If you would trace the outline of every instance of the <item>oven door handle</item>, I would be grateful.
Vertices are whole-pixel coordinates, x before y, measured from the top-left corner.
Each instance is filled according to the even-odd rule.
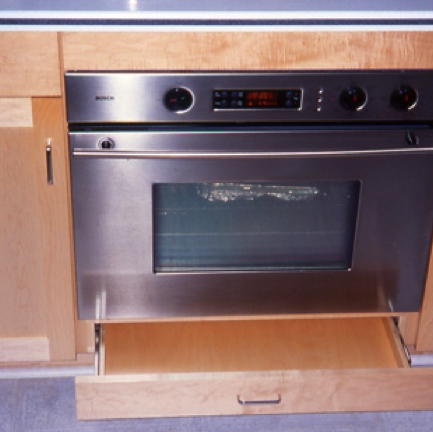
[[[138,159],[229,159],[252,158],[274,158],[332,156],[357,156],[391,154],[399,153],[432,152],[433,148],[418,148],[399,148],[385,149],[363,150],[325,151],[308,151],[286,152],[190,152],[168,151],[161,152],[145,151],[119,151],[111,150],[105,151],[77,149],[73,151],[73,158],[111,158]]]

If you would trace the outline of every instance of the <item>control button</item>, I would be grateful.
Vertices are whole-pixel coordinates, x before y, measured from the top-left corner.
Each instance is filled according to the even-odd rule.
[[[166,93],[164,101],[165,101],[165,105],[170,111],[179,112],[183,112],[187,111],[192,107],[193,103],[193,97],[192,92],[185,88],[173,88]]]
[[[293,93],[295,92],[291,91],[287,91],[286,94],[286,98],[291,98],[293,97]]]
[[[287,100],[286,99],[285,106],[290,108],[294,107],[294,101],[292,100]]]
[[[413,87],[404,85],[394,90],[391,95],[390,101],[393,107],[398,110],[403,111],[409,111],[417,105],[418,99],[418,95],[416,91]]]
[[[317,100],[318,103],[322,103],[323,102],[323,98],[321,97],[320,96]]]
[[[243,105],[243,101],[241,100],[233,100],[230,102],[230,106],[233,108],[236,108],[244,106]]]
[[[228,107],[229,105],[228,100],[225,99],[221,101],[221,106],[224,107]]]
[[[339,102],[344,109],[351,111],[358,111],[362,110],[365,106],[367,102],[367,93],[362,88],[354,86],[355,87],[350,87],[343,90],[340,96]]]
[[[238,96],[239,98],[243,98],[244,94],[244,92],[240,91],[239,93],[238,91]]]
[[[214,97],[217,98],[221,98],[222,96],[221,92],[219,91],[215,91],[214,93]]]
[[[232,92],[231,93],[231,98],[234,98],[235,99],[239,97],[238,92],[234,91]]]
[[[317,106],[316,109],[317,112],[320,112],[322,110],[322,106]]]
[[[323,88],[319,88],[318,90],[318,94],[321,95],[322,95],[324,91]]]
[[[222,95],[223,98],[228,98],[229,96],[229,92],[227,91],[222,91],[221,95]]]

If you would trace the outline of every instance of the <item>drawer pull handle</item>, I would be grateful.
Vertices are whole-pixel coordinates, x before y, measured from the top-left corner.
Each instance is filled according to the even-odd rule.
[[[263,400],[249,400],[241,399],[240,395],[237,395],[237,400],[239,404],[244,405],[275,405],[280,404],[282,400],[281,395],[282,394],[278,394],[278,398],[277,399]]]

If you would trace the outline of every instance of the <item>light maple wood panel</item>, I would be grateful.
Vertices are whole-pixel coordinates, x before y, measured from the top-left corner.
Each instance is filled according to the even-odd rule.
[[[33,127],[32,107],[31,98],[0,98],[0,127]]]
[[[404,340],[407,345],[415,345],[417,340],[418,334],[419,323],[420,315],[419,313],[415,313],[405,316],[399,317],[399,326],[402,336]]]
[[[34,252],[42,255],[42,272],[45,285],[45,298],[47,305],[47,334],[50,341],[50,360],[71,360],[75,358],[74,301],[72,279],[72,264],[69,203],[67,148],[64,138],[64,120],[62,99],[58,98],[38,98],[33,100],[34,129],[33,134],[33,148],[38,149],[37,156],[39,161],[36,179],[40,202],[40,216],[42,223],[42,242],[38,247],[34,247]],[[50,139],[53,173],[53,183],[48,185],[47,178],[46,155],[47,139]]]
[[[76,319],[75,323],[76,343],[76,352],[84,354],[85,353],[95,353],[95,337],[94,322],[81,320]]]
[[[432,249],[430,256],[426,281],[424,295],[421,310],[418,331],[418,337],[416,343],[416,351],[433,351],[433,251]]]
[[[63,34],[64,70],[167,70],[259,70],[361,68],[433,68],[433,57],[430,52],[433,41],[433,32],[253,32],[157,32],[135,33],[67,33]]]
[[[138,375],[127,377],[76,377],[77,415],[79,419],[191,416],[200,415],[230,415],[357,411],[433,410],[433,371],[428,369],[420,370],[402,369],[378,370],[337,370],[255,373],[176,374],[166,375]],[[274,405],[240,405],[237,400],[238,396],[246,400],[276,400],[280,395],[281,403]]]
[[[31,368],[41,368],[54,367],[52,368],[61,367],[72,367],[70,368],[85,366],[89,367],[89,373],[94,366],[95,359],[94,354],[87,353],[85,354],[77,354],[74,360],[55,361],[45,360],[29,360],[17,359],[12,361],[2,362],[0,364],[0,379],[2,378],[1,374],[1,370],[12,369],[17,369],[19,370]],[[49,350],[47,350],[48,354],[49,356]]]
[[[75,360],[74,323],[72,285],[70,222],[67,199],[67,169],[64,138],[62,102],[60,98],[42,98],[32,100],[33,128],[0,128],[0,228],[1,235],[0,248],[0,338],[7,346],[12,346],[15,360]],[[54,181],[53,185],[47,184],[46,146],[47,138],[51,138]],[[38,349],[33,349],[34,356],[29,355],[32,349],[26,350],[26,340],[31,345],[46,338],[49,344],[49,356],[42,358]]]
[[[21,337],[19,338],[0,338],[0,362],[4,363],[7,362],[34,361],[47,361],[50,359],[49,346],[49,342],[47,337]]]
[[[58,35],[54,32],[0,32],[0,96],[9,97],[36,96],[61,96],[60,75],[60,68],[58,44]]]
[[[295,320],[192,322],[105,325],[105,375],[119,375],[145,373],[216,372],[237,371],[267,371],[271,370],[395,368],[404,366],[401,357],[394,349],[396,342],[393,338],[390,321],[386,318],[365,318],[359,319]]]
[[[45,284],[43,270],[43,257],[39,250],[43,247],[43,222],[40,216],[40,204],[36,181],[40,165],[45,163],[39,152],[44,150],[33,146],[32,128],[2,128],[0,132],[0,243],[0,338],[27,337],[40,337],[46,335],[47,328],[46,321],[47,311],[45,299]]]

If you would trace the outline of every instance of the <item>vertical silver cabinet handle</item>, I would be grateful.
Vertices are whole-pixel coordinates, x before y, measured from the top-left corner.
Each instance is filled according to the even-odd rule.
[[[241,398],[240,395],[237,395],[237,400],[239,404],[244,405],[275,405],[280,404],[282,400],[281,395],[279,393],[277,399],[261,400],[246,400]]]
[[[47,183],[51,185],[53,184],[53,173],[52,156],[52,152],[51,139],[49,138],[47,139],[46,148],[46,159],[47,179]]]

